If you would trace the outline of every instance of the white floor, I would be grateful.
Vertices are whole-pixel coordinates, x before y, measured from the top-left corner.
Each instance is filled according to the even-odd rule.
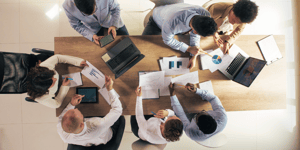
[[[279,110],[228,112],[228,123],[223,133],[226,134],[229,140],[227,144],[217,149],[255,150],[276,149],[292,149],[293,143],[295,120],[295,87],[294,62],[292,20],[292,7],[291,0],[255,0],[259,7],[259,15],[253,24],[247,26],[243,34],[252,34],[259,35],[278,34],[285,35],[286,48],[288,61],[287,80],[287,109]],[[54,50],[54,37],[61,36],[80,36],[76,31],[71,28],[61,6],[64,0],[0,0],[0,51],[31,53],[31,48],[36,47],[47,49]],[[56,131],[56,123],[55,110],[36,104],[32,104],[24,101],[25,94],[21,95],[0,95],[0,150],[66,150],[67,144],[63,143]],[[144,17],[154,5],[147,0],[119,0],[122,9],[121,15],[131,35],[141,35],[143,28],[143,23]],[[207,149],[183,135],[180,142],[170,143],[166,145],[165,150],[198,149]],[[126,128],[120,148],[121,150],[140,149],[135,142],[137,139],[130,131],[129,116],[126,116]],[[207,0],[184,0],[188,3],[201,5]],[[51,9],[60,13],[50,18],[47,14]],[[159,146],[151,145],[146,149],[163,149]]]

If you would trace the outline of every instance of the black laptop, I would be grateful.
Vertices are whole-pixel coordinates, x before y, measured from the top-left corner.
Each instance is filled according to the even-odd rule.
[[[106,53],[102,56],[102,58],[107,65],[114,74],[116,79],[119,77],[136,64],[145,57],[137,48],[134,43],[133,43],[129,37],[127,37],[121,41]]]

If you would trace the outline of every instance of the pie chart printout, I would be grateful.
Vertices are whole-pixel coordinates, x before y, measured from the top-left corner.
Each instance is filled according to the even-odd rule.
[[[220,64],[222,62],[222,58],[220,56],[216,55],[215,54],[212,58],[213,63],[216,64]]]

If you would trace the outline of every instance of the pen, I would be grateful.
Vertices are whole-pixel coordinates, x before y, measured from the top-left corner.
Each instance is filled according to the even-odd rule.
[[[71,78],[66,78],[69,80],[74,80]],[[65,79],[65,77],[62,77],[62,79]]]
[[[152,111],[151,112],[151,113],[155,115],[157,114]],[[164,119],[160,118],[162,122],[163,121],[164,123]]]

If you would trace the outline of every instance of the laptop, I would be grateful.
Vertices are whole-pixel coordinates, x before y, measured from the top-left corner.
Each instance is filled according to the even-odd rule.
[[[110,69],[115,75],[115,80],[136,64],[145,57],[137,48],[134,43],[133,43],[129,37],[127,37],[121,41],[101,57]]]
[[[221,67],[219,70],[221,72],[229,79],[248,87],[249,87],[260,72],[262,70],[266,63],[266,61],[258,59],[251,57],[249,57],[242,55],[239,51],[236,56],[227,64]]]

